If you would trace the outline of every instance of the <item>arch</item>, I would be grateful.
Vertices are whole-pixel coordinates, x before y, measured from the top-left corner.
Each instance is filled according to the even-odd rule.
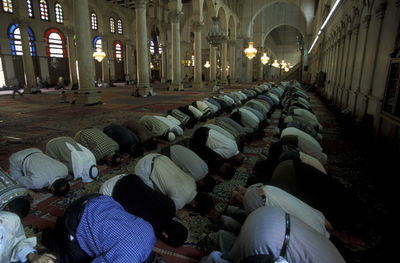
[[[64,20],[63,9],[60,3],[56,2],[55,5],[55,12],[56,22],[62,24],[63,24]]]
[[[119,62],[123,61],[123,45],[121,41],[120,40],[116,40],[116,42],[115,40],[113,44],[114,52],[114,57],[115,61]]]
[[[217,18],[218,16],[220,19],[220,25],[222,30],[226,35],[228,31],[228,26],[226,25],[228,25],[226,13],[224,8],[222,6],[218,8]]]
[[[49,21],[49,9],[48,2],[45,0],[40,0],[39,5],[40,12],[40,16],[41,20]]]
[[[236,39],[236,28],[234,18],[232,15],[229,17],[228,24],[228,37],[232,39]]]
[[[155,25],[153,25],[150,35],[149,46],[151,55],[157,55],[162,53],[162,48],[160,44],[160,32],[157,26]]]
[[[11,0],[2,0],[2,7],[4,12],[6,13],[10,13],[12,14],[14,10],[13,1]]]
[[[21,36],[20,28],[19,28],[18,24],[11,24],[8,29],[8,34],[10,41],[11,54],[14,55],[23,55],[22,43]],[[29,36],[29,40],[30,50],[31,56],[37,56],[37,51],[35,41],[35,37],[33,32],[31,28],[27,27],[28,34]]]
[[[55,28],[50,28],[52,29],[48,29],[45,33],[46,51],[46,55],[49,57],[53,57],[62,58],[66,57],[66,50],[65,45],[66,43],[64,35],[59,30]]]
[[[98,28],[98,23],[97,14],[94,12],[92,12],[90,16],[91,16],[90,18],[90,22],[91,28],[92,30],[96,30],[97,32]]]

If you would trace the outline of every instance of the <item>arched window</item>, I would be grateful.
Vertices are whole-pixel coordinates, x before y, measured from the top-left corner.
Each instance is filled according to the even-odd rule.
[[[155,44],[153,40],[150,40],[150,44],[149,51],[150,49],[150,54],[153,55],[155,54],[156,48]],[[158,44],[158,54],[162,54],[162,48],[160,44]]]
[[[119,19],[117,21],[117,33],[121,35],[123,34],[123,28],[122,21],[123,20]]]
[[[22,43],[21,38],[21,33],[20,29],[17,24],[13,24],[9,26],[8,33],[10,40],[11,54],[14,55],[23,55]],[[27,28],[29,37],[30,52],[31,56],[37,56],[37,54],[35,42],[35,37],[33,31],[29,27]]]
[[[55,5],[55,11],[56,21],[57,23],[61,23],[62,25],[63,21],[63,10],[61,4],[57,3]]]
[[[98,25],[97,16],[93,11],[91,14],[91,29],[94,30],[98,30]]]
[[[4,0],[2,1],[3,7],[3,11],[7,13],[13,13],[13,4],[12,0]]]
[[[115,60],[119,62],[123,60],[123,54],[122,49],[123,51],[123,46],[121,42],[121,41],[116,40],[118,41],[115,41],[114,44],[114,56]]]
[[[44,20],[48,21],[49,19],[48,4],[46,0],[40,0],[40,16],[42,20]]]
[[[47,56],[52,57],[62,58],[65,57],[66,53],[65,48],[65,39],[64,37],[59,30],[55,29],[51,29],[46,32],[45,37],[47,43],[46,50]]]
[[[26,4],[27,12],[29,18],[33,18],[34,14],[33,16],[32,0],[26,0]]]
[[[111,17],[110,16],[109,23],[110,27],[110,31],[111,33],[115,33],[115,19]]]
[[[94,37],[93,41],[93,45],[95,52],[97,49],[101,49],[102,51],[102,41],[100,37],[99,36],[95,36],[97,37]]]

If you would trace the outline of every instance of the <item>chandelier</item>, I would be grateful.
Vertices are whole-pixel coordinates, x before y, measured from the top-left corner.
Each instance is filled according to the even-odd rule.
[[[190,59],[185,59],[180,62],[184,65],[184,66],[189,67],[192,65],[192,60]]]
[[[264,52],[262,57],[261,58],[261,63],[265,65],[269,62],[270,58],[268,57],[266,52]]]
[[[205,61],[207,62],[204,64],[204,67],[208,69],[209,67],[210,69],[211,63],[210,65],[209,61]]]
[[[280,65],[276,59],[275,59],[273,64],[271,65],[276,68],[280,68]]]
[[[247,47],[244,51],[244,52],[247,57],[247,58],[251,60],[252,59],[256,56],[257,52],[257,48],[256,50],[253,46],[254,43],[253,42],[249,42],[249,47]]]
[[[207,34],[206,38],[209,44],[215,47],[219,45],[223,42],[225,41],[226,37],[224,33],[222,31],[220,27],[220,18],[215,16],[213,17],[212,18],[212,24],[210,32]]]
[[[106,55],[106,53],[101,50],[103,49],[97,48],[95,52],[93,54],[93,58],[99,62],[101,62],[104,58]]]

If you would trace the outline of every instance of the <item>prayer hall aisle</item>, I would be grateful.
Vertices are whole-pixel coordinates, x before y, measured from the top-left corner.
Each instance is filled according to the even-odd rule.
[[[60,136],[73,136],[75,132],[83,128],[93,126],[101,128],[111,123],[121,123],[128,118],[138,119],[144,115],[162,115],[169,110],[215,94],[205,90],[194,89],[178,92],[169,92],[162,86],[155,88],[156,96],[145,98],[136,98],[127,96],[132,90],[124,86],[118,88],[102,89],[104,104],[89,107],[58,103],[59,92],[25,96],[16,100],[0,95],[0,123],[2,132],[0,140],[0,163],[2,168],[8,169],[8,158],[13,152],[30,147],[44,148],[46,143],[52,138]],[[359,198],[366,209],[366,213],[354,230],[368,244],[365,250],[355,250],[345,246],[340,246],[340,242],[335,242],[347,262],[371,262],[387,257],[386,234],[391,225],[389,220],[391,211],[388,202],[389,195],[384,189],[389,185],[377,180],[372,174],[378,165],[370,162],[372,157],[371,150],[365,151],[369,147],[360,148],[346,132],[330,109],[313,93],[308,92],[315,115],[324,128],[322,144],[328,156],[327,172]],[[215,249],[216,245],[209,234],[221,228],[218,216],[224,212],[234,190],[239,185],[244,186],[248,177],[252,172],[253,166],[258,160],[267,158],[269,146],[279,140],[279,121],[282,111],[276,108],[269,119],[270,125],[265,130],[265,137],[261,140],[255,140],[244,146],[243,152],[246,157],[243,164],[238,168],[234,178],[217,185],[212,194],[215,201],[215,210],[207,217],[194,214],[187,220],[180,221],[189,229],[189,235],[184,247],[174,249],[159,241],[153,250],[164,256],[166,262],[197,262],[202,256]],[[104,181],[118,174],[134,172],[138,158],[124,156],[122,164],[115,168],[100,165],[100,178],[92,183],[84,184],[80,182],[73,183],[69,194],[64,198],[43,194],[36,200],[29,216],[23,220],[28,235],[40,235],[43,228],[53,225],[57,216],[61,216],[66,208],[72,201],[85,194],[97,192]],[[191,129],[186,129],[183,137],[178,137],[175,143],[186,145],[192,133],[200,124]],[[238,85],[229,89],[225,89],[225,93],[253,86],[254,85]],[[170,143],[161,140],[156,151]],[[347,213],[338,216],[346,218]]]

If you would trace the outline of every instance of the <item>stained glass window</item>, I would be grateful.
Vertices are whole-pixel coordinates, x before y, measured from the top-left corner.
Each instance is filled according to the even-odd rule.
[[[115,33],[115,22],[114,18],[110,17],[109,21],[110,27],[110,31],[111,33]]]
[[[119,62],[122,61],[123,57],[123,53],[122,50],[123,46],[121,42],[122,41],[115,41],[114,44],[114,56],[115,60]]]
[[[33,14],[32,1],[30,0],[26,0],[26,4],[27,12],[29,18],[33,18]]]
[[[40,0],[40,16],[42,20],[46,20],[48,21],[49,19],[48,4],[46,0]]]
[[[57,3],[55,5],[55,10],[56,22],[59,23],[63,23],[63,10],[61,4]]]
[[[123,20],[119,19],[117,21],[117,33],[121,35],[123,34],[123,28],[122,21]]]
[[[94,12],[92,13],[91,14],[91,28],[92,30],[96,30],[98,29],[98,25],[97,16]]]
[[[47,31],[45,36],[46,38],[47,45],[46,50],[47,56],[52,57],[62,58],[65,57],[65,40],[61,32],[56,29],[51,29]]]
[[[3,11],[7,13],[13,13],[13,4],[12,0],[4,0],[2,1],[3,3]]]
[[[10,41],[11,53],[13,55],[23,55],[23,51],[21,37],[21,33],[20,29],[17,24],[11,24],[8,30],[8,33]],[[33,32],[31,28],[28,27],[27,30],[28,30],[29,40],[30,50],[31,56],[37,56],[36,46],[35,41],[35,37]]]
[[[93,40],[93,45],[95,52],[98,49],[102,50],[102,41],[100,37],[98,36],[96,36]]]

